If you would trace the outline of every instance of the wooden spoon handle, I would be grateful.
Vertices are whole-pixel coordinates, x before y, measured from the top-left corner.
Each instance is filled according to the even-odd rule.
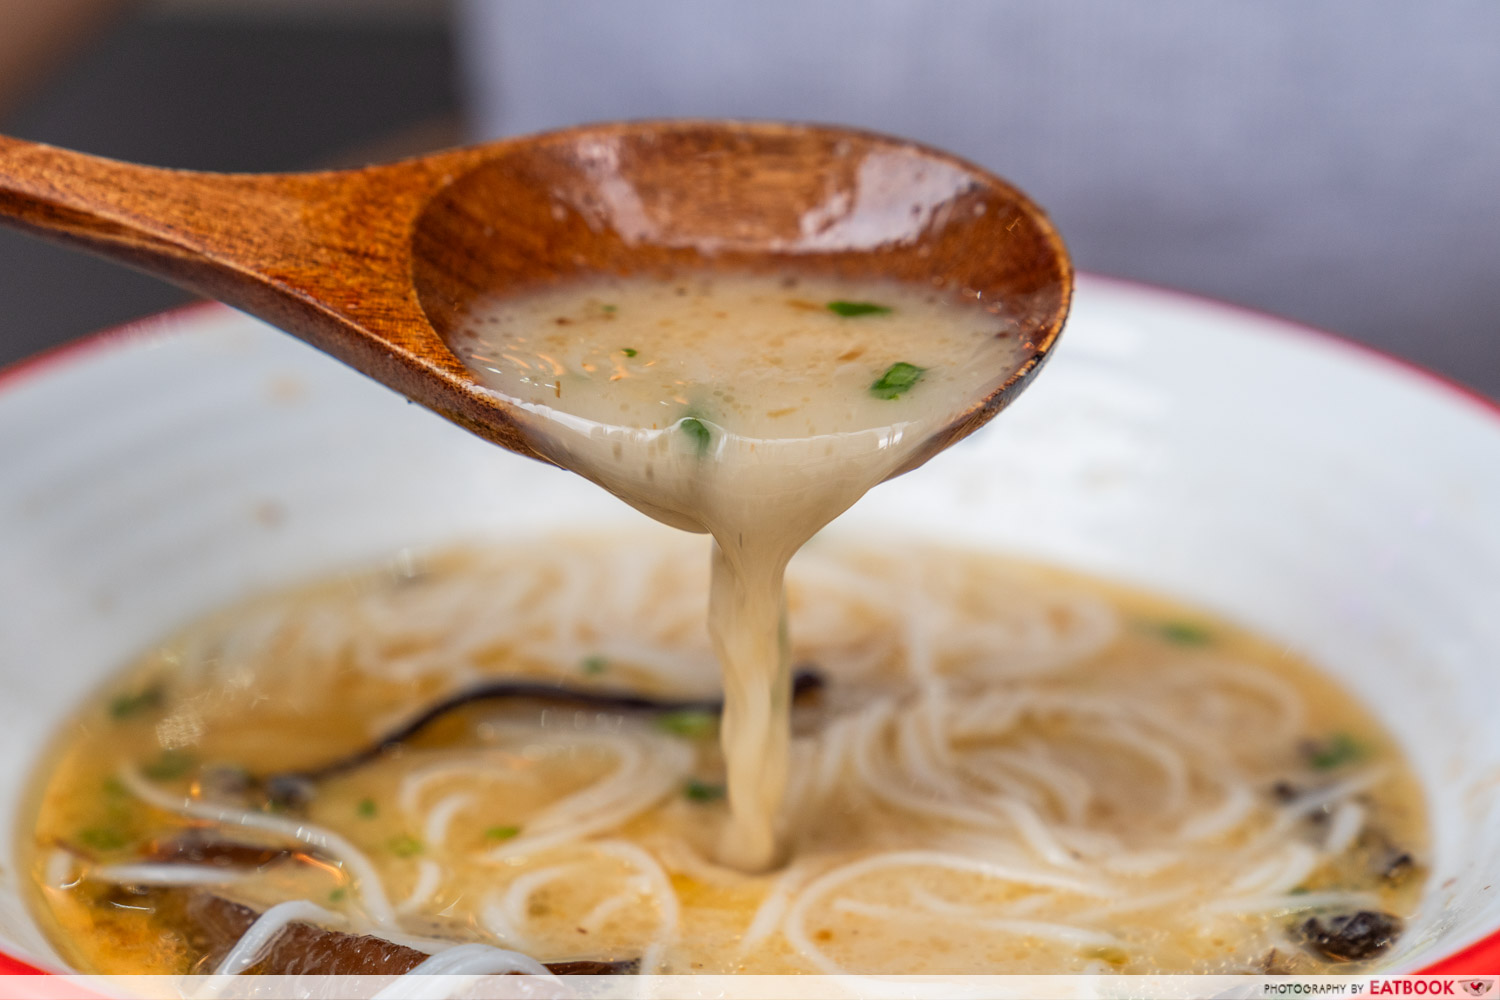
[[[0,136],[0,222],[42,237],[77,246],[133,266],[258,316],[496,443],[529,454],[504,408],[472,388],[472,377],[433,330],[411,285],[412,231],[431,194],[483,159],[484,149],[457,150],[401,163],[350,171],[291,174],[218,174],[143,167]]]
[[[143,167],[82,154],[0,135],[0,221],[42,237],[78,246],[125,262],[206,294],[232,299],[248,265],[252,270],[269,249],[297,242],[295,223],[301,207],[282,177],[273,186],[254,176],[241,177]]]

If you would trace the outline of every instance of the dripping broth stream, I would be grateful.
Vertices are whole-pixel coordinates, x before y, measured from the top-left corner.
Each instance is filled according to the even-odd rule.
[[[963,412],[998,389],[1032,356],[1033,349],[1003,305],[911,283],[773,274],[691,272],[664,277],[582,279],[525,294],[477,300],[464,315],[450,344],[481,382],[518,410],[529,446],[553,462],[588,478],[661,522],[714,537],[708,620],[726,691],[722,730],[731,817],[718,846],[721,860],[743,870],[766,870],[782,860],[778,814],[787,784],[790,686],[782,576],[790,559],[814,534],[880,481],[926,458],[934,439]]]

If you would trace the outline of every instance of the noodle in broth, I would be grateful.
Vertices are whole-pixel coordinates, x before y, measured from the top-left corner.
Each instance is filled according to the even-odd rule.
[[[780,871],[749,875],[714,860],[727,816],[723,762],[712,712],[618,710],[543,700],[493,700],[458,709],[365,763],[317,779],[290,805],[269,799],[265,779],[338,759],[409,719],[417,707],[497,676],[662,699],[713,700],[713,652],[703,621],[707,575],[702,542],[653,530],[438,555],[413,572],[377,574],[267,598],[208,619],[151,653],[82,713],[45,779],[30,870],[59,947],[79,968],[115,972],[268,969],[256,947],[289,920],[376,936],[425,952],[465,944],[448,962],[636,960],[641,971],[930,973],[1104,971],[1314,971],[1331,967],[1306,928],[1365,913],[1400,919],[1415,907],[1426,831],[1414,780],[1387,737],[1347,696],[1304,664],[1224,623],[1142,594],[1049,570],[912,543],[893,551],[815,543],[791,566],[788,597],[793,663],[815,665],[826,683],[792,710],[791,780],[780,822],[793,861]],[[197,948],[179,915],[186,897],[229,900],[262,917],[234,950]],[[141,860],[189,835],[293,853],[252,867],[189,855]]]

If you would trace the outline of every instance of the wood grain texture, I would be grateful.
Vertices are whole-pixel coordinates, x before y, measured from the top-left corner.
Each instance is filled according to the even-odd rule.
[[[480,387],[445,343],[474,296],[521,291],[602,273],[663,275],[687,270],[785,271],[925,282],[954,293],[1004,303],[1033,349],[1030,360],[988,399],[977,402],[908,464],[909,469],[984,423],[1019,391],[1045,360],[1062,327],[1071,297],[1073,274],[1062,242],[1042,211],[1007,182],[946,154],[898,139],[832,127],[767,123],[672,121],[597,125],[513,139],[360,170],[282,175],[210,174],[135,166],[0,136],[0,222],[117,259],[267,320],[490,441],[536,457],[506,402]]]

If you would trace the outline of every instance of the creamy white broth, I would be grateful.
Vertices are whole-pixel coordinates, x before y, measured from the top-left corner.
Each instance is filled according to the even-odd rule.
[[[497,298],[472,310],[455,345],[490,386],[551,419],[580,418],[604,426],[659,431],[690,415],[738,437],[788,442],[941,421],[1014,370],[1023,355],[1000,311],[926,287],[890,282],[850,282],[766,275],[691,274],[675,279],[598,279],[522,296]],[[889,399],[868,391],[885,371],[902,362],[927,369],[913,389]]]
[[[997,304],[917,285],[773,275],[691,273],[670,278],[603,278],[479,303],[466,317],[452,346],[484,383],[524,409],[532,447],[560,465],[584,475],[660,521],[715,537],[709,618],[728,701],[722,728],[732,817],[719,849],[722,859],[746,870],[764,870],[778,861],[777,815],[787,782],[788,674],[781,581],[788,561],[811,536],[875,485],[904,466],[929,439],[1006,380],[1032,352]]]

